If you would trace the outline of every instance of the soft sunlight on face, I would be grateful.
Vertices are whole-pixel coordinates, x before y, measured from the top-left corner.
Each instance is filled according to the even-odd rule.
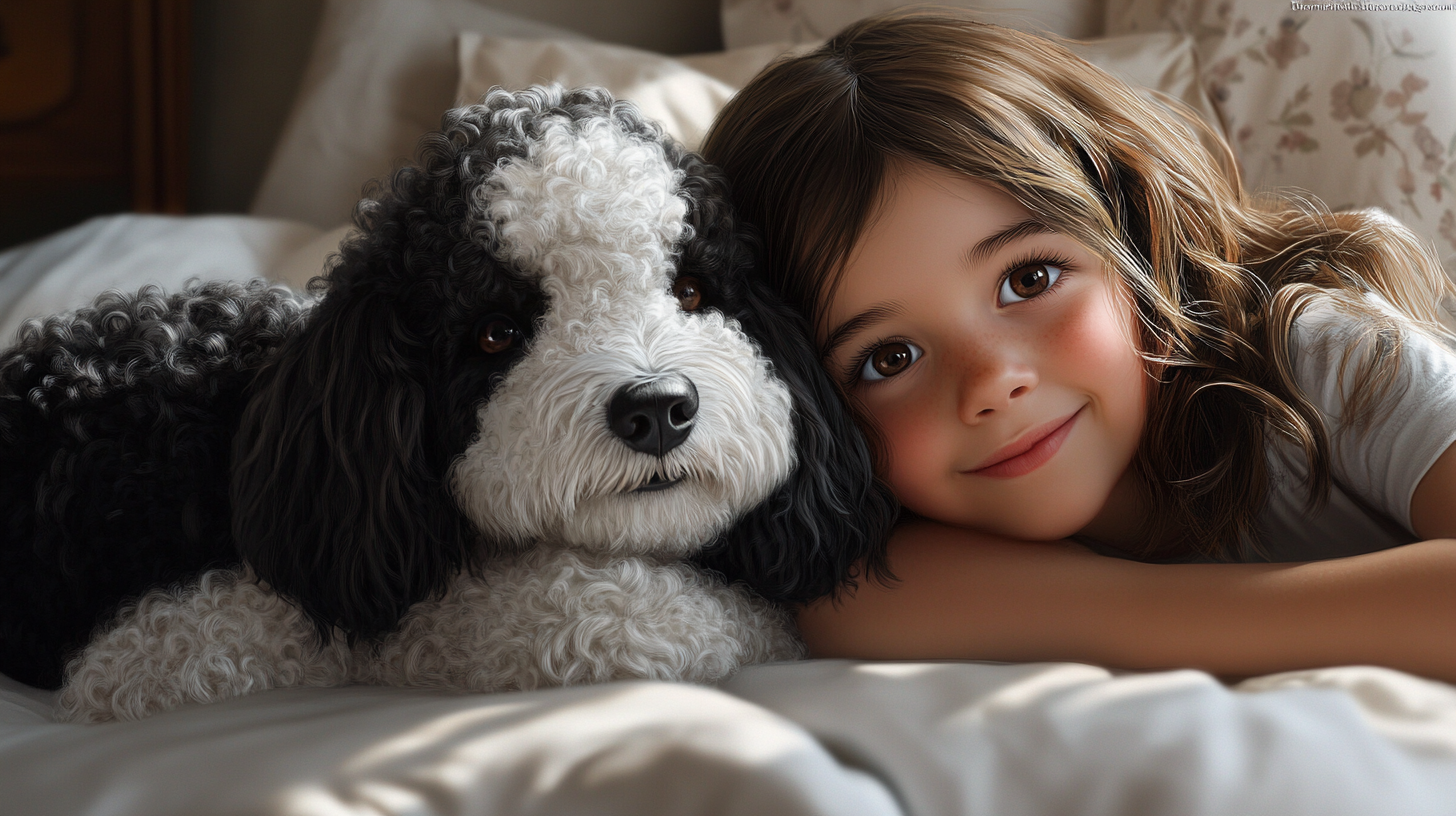
[[[882,203],[850,257],[827,313],[825,340],[833,373],[865,407],[886,441],[890,460],[887,481],[906,508],[931,519],[1023,539],[1050,540],[1108,523],[1114,489],[1126,485],[1144,425],[1148,377],[1134,345],[1134,311],[1116,276],[1085,246],[1037,221],[1033,213],[993,186],[931,167],[910,164],[888,174]]]

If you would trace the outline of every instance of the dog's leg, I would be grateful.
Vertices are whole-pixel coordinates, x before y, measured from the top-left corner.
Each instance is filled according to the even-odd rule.
[[[699,573],[704,582],[703,591],[714,597],[722,609],[722,621],[718,631],[721,636],[738,643],[740,651],[739,666],[774,661],[803,659],[808,655],[789,612],[781,606],[767,601],[741,584],[725,586]],[[704,678],[702,682],[713,682],[725,678],[721,677]]]
[[[525,645],[530,636],[519,629],[519,616],[511,611],[512,602],[499,591],[509,583],[507,575],[490,570],[480,577],[456,574],[442,598],[424,601],[412,607],[397,629],[378,643],[359,643],[353,655],[353,681],[368,684],[484,692],[532,688],[550,683],[522,682],[531,672],[531,653]]]
[[[376,647],[356,653],[356,681],[373,683],[483,691],[592,683],[621,679],[659,679],[709,683],[723,679],[745,664],[802,657],[804,652],[787,613],[738,586],[723,586],[701,571],[682,562],[657,563],[637,558],[594,558],[569,550],[544,549],[527,553],[478,577],[459,575],[442,599],[417,604],[397,630]]]
[[[256,583],[249,569],[208,571],[197,583],[180,590],[154,590],[120,612],[114,624],[99,633],[67,667],[66,680],[56,704],[58,719],[72,723],[138,719],[191,702],[214,702],[270,688],[298,686],[336,686],[347,682],[349,653],[339,637],[320,650],[315,630],[299,609]]]

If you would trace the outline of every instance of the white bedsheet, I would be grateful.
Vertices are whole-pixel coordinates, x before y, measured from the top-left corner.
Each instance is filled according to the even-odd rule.
[[[880,814],[1014,816],[1021,814],[1418,816],[1456,813],[1456,688],[1387,670],[1355,667],[1258,678],[1231,689],[1202,673],[1185,671],[1116,676],[1100,668],[1073,664],[895,663],[810,661],[749,668],[717,689],[656,683],[629,683],[513,694],[457,696],[381,687],[276,691],[213,706],[193,706],[137,723],[77,727],[50,721],[49,696],[0,677],[0,816],[222,814],[698,814]],[[172,288],[191,277],[268,277],[299,285],[318,272],[343,233],[286,221],[238,217],[118,216],[96,220],[0,256],[0,345],[7,345],[23,318],[83,305],[102,289],[154,282]]]
[[[94,726],[49,724],[35,693],[0,683],[0,813],[162,816],[192,814],[523,814],[816,816],[823,814],[1101,815],[1376,816],[1456,813],[1456,689],[1385,670],[1356,667],[1285,676],[1266,691],[1232,691],[1202,673],[1186,671],[1115,677],[1099,668],[1074,664],[878,663],[807,661],[749,668],[719,689],[645,682],[493,695],[458,695],[371,687],[273,691],[213,706],[192,706],[139,722]]]

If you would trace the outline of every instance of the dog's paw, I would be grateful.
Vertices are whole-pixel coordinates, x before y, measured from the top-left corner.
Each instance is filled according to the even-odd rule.
[[[267,689],[294,686],[334,686],[346,683],[349,667],[348,649],[338,638],[321,649],[303,613],[275,594],[257,585],[248,570],[219,570],[204,574],[198,583],[184,589],[154,590],[120,612],[114,624],[95,638],[67,667],[66,679],[55,706],[58,721],[84,723],[139,719],[189,703],[211,703]]]
[[[733,636],[741,645],[740,667],[758,663],[805,659],[809,655],[791,615],[783,606],[765,600],[739,583],[725,590],[738,594],[735,605]]]
[[[395,632],[377,646],[356,652],[356,682],[480,691],[516,690],[638,679],[715,683],[747,664],[800,657],[804,652],[787,613],[740,586],[724,586],[700,570],[681,562],[662,564],[636,558],[591,558],[569,549],[532,551],[482,576],[459,575],[443,598],[417,604]]]

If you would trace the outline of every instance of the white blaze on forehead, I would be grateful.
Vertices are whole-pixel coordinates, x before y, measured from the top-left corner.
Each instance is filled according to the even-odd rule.
[[[546,290],[579,289],[610,280],[612,288],[664,290],[671,275],[671,249],[682,233],[688,204],[677,194],[683,174],[669,164],[660,144],[629,137],[610,119],[571,123],[563,119],[547,124],[544,137],[529,146],[527,160],[515,160],[498,169],[478,195],[486,217],[498,225],[497,236],[505,256],[519,268],[540,275]]]

